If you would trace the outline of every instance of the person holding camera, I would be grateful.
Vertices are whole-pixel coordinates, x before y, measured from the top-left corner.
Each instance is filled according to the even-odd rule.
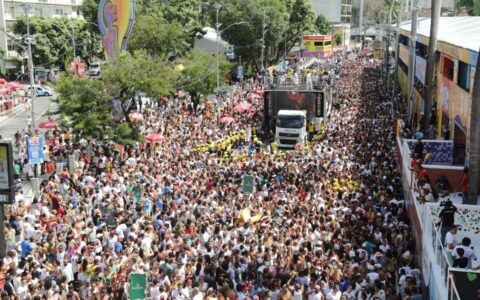
[[[453,205],[451,200],[447,200],[444,205],[444,206],[439,215],[440,219],[441,219],[440,224],[441,222],[441,241],[443,246],[445,243],[445,237],[447,233],[452,227],[454,225],[455,217],[455,213],[457,212],[457,208]]]

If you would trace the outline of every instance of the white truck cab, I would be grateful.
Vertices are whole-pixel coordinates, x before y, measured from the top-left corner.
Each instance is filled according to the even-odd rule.
[[[276,122],[275,141],[279,148],[288,149],[295,149],[295,145],[299,142],[302,146],[306,143],[308,135],[307,128],[307,114],[306,110],[279,110],[277,115]]]

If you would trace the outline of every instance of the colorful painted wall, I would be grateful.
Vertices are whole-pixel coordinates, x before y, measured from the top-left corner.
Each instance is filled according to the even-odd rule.
[[[443,42],[439,42],[437,46],[437,50],[440,54],[439,64],[436,69],[437,71],[437,89],[435,95],[438,109],[437,126],[437,132],[441,133],[442,116],[442,112],[449,118],[448,122],[450,131],[453,135],[455,123],[466,133],[467,139],[467,149],[468,147],[472,94],[474,78],[474,70],[477,63],[478,56],[478,52],[463,48]],[[466,91],[458,85],[458,74],[459,60],[471,66],[470,83],[470,92]],[[442,75],[444,56],[454,61],[454,79],[450,80]],[[408,73],[398,77],[400,87],[404,93],[408,93]],[[400,45],[399,56],[407,66],[409,62],[408,47]],[[419,63],[417,55],[416,77],[424,77],[424,70],[426,63],[423,58]],[[415,92],[417,101],[414,105],[414,111],[420,112],[421,102],[421,98],[419,94]],[[417,36],[417,41],[427,46],[429,42],[429,38],[422,36]],[[401,29],[401,34],[409,37],[409,32]],[[399,74],[403,74],[400,68]]]

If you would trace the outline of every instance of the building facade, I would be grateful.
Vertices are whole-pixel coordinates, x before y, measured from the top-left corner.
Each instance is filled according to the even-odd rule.
[[[29,16],[42,16],[48,18],[62,17],[75,18],[81,18],[80,7],[82,0],[28,0],[24,1],[14,0],[0,0],[0,25],[8,32],[13,24],[17,21],[18,18],[26,15],[25,5],[29,6]],[[3,62],[1,66],[3,72],[8,69],[14,69],[21,65],[24,59],[14,49],[14,41],[7,37],[8,36],[4,33],[0,35],[0,48],[4,53]]]
[[[447,140],[453,140],[454,144],[453,164],[464,165],[468,159],[468,146],[470,138],[470,117],[472,105],[472,97],[475,69],[478,57],[478,50],[480,46],[480,17],[440,17],[435,70],[435,83],[433,96],[434,106],[434,114],[437,133],[437,137]],[[430,18],[420,18],[418,23],[416,49],[415,64],[410,64],[409,45],[411,22],[404,22],[400,28],[400,38],[398,68],[398,80],[402,93],[406,97],[409,93],[409,68],[414,67],[413,113],[412,118],[414,127],[419,126],[424,110],[426,64],[429,40]]]

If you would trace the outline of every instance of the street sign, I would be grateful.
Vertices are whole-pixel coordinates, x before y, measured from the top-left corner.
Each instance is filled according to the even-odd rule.
[[[238,66],[237,69],[237,77],[240,81],[241,80],[244,78],[244,71],[243,66]]]
[[[130,298],[131,300],[138,299],[145,299],[146,297],[146,287],[147,289],[146,282],[146,274],[133,273],[131,274],[130,275]]]
[[[243,179],[243,191],[246,193],[252,194],[254,191],[254,177],[250,175],[245,175]]]
[[[29,138],[28,136],[26,140],[27,142],[27,146],[28,158],[29,164],[39,164],[44,162],[43,151],[43,140],[41,137],[36,136]]]

